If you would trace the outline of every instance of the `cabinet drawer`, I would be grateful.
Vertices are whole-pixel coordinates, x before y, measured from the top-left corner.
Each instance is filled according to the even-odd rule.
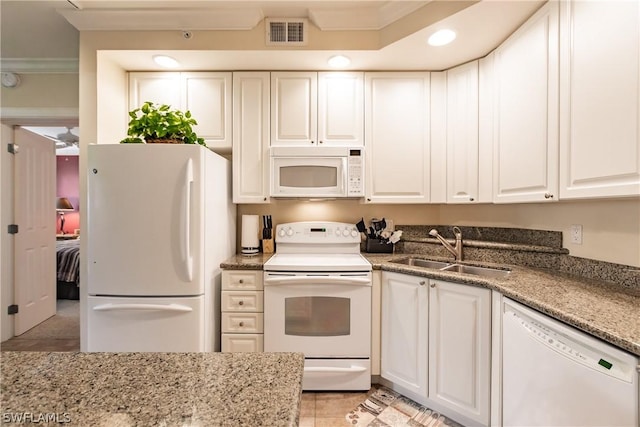
[[[235,311],[262,312],[263,310],[263,291],[222,291],[221,306],[221,312]]]
[[[263,334],[222,334],[222,352],[263,352]]]
[[[263,272],[260,270],[253,271],[241,270],[223,270],[222,275],[222,290],[263,290]]]
[[[222,333],[263,333],[263,313],[240,313],[230,312],[228,313],[222,313]]]

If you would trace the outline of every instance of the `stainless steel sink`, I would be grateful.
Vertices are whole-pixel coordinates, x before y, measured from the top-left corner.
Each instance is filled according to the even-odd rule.
[[[502,278],[507,276],[510,274],[510,270],[506,270],[484,267],[479,267],[466,265],[456,264],[452,264],[441,269],[441,271],[448,271],[479,276],[495,278]]]
[[[390,261],[394,263],[412,266],[433,269],[441,269],[450,265],[449,263],[430,260],[419,258],[409,257],[411,258],[406,258],[398,260]]]

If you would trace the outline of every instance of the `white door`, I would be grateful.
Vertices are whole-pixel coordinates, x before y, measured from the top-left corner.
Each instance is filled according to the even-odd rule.
[[[317,72],[272,72],[271,77],[271,146],[317,146]]]
[[[56,310],[56,243],[55,239],[56,229],[55,195],[56,191],[56,167],[55,146],[53,141],[19,128],[15,132],[15,142],[18,147],[18,153],[14,155],[15,163],[15,221],[20,230],[14,237],[15,264],[14,269],[15,303],[20,307],[15,319],[15,335],[20,335],[55,314]]]
[[[318,141],[321,146],[343,146],[356,147],[364,145],[364,97],[363,93],[364,85],[364,76],[362,72],[320,72],[318,76]]]
[[[558,43],[558,2],[549,2],[495,51],[496,95],[494,157],[494,203],[554,201],[558,199]]]
[[[269,155],[270,81],[269,72],[233,72],[233,154],[232,158],[233,166],[233,203],[267,203],[270,187]]]
[[[447,163],[447,203],[465,203],[479,201],[479,180],[478,107],[478,61],[474,61],[447,71]]]
[[[365,73],[365,108],[366,182],[366,202],[377,203],[427,203],[430,199],[430,137],[429,111],[430,97],[430,74],[425,72],[400,72],[377,73]]]
[[[491,291],[480,287],[430,280],[429,301],[429,398],[484,425],[488,425],[489,419],[491,320]]]
[[[394,273],[383,272],[382,279],[381,354],[381,376],[386,379],[422,397],[427,398],[427,347],[428,297],[427,286],[428,278]]]

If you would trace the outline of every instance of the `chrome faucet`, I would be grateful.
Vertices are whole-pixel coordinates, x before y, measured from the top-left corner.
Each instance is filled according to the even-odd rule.
[[[455,237],[455,248],[441,236],[436,229],[429,230],[429,235],[437,238],[448,251],[453,255],[455,260],[459,261],[463,261],[463,253],[462,234],[460,228],[454,225],[453,230]]]

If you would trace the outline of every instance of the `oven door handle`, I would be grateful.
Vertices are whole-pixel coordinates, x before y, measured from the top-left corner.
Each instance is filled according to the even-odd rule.
[[[304,367],[304,372],[313,372],[334,373],[344,373],[359,372],[363,372],[367,370],[367,368],[360,366],[352,366],[348,368],[344,367]]]
[[[265,285],[278,285],[301,284],[315,284],[319,282],[323,284],[339,284],[346,285],[367,286],[371,286],[371,278],[366,278],[343,276],[288,276],[282,277],[268,278],[264,280]]]

